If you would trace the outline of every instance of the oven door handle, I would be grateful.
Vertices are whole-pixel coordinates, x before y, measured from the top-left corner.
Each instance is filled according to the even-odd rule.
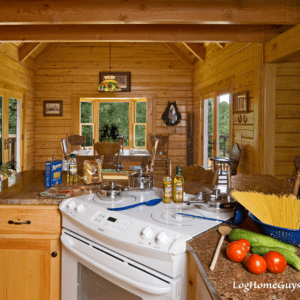
[[[63,245],[64,246],[72,253],[84,261],[99,269],[120,280],[136,288],[148,293],[155,295],[161,295],[169,293],[171,290],[171,285],[167,283],[163,286],[155,286],[154,283],[149,284],[142,283],[125,276],[122,274],[118,273],[113,270],[94,261],[80,252],[74,248],[72,246],[68,239],[65,235],[61,235],[61,241]]]

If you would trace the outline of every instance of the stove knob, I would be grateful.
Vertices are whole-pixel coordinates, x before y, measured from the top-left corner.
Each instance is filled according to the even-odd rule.
[[[150,239],[154,234],[154,233],[153,229],[149,226],[148,226],[144,228],[141,233],[141,237],[144,239]]]
[[[85,209],[85,207],[82,203],[78,205],[78,207],[77,205],[75,209],[77,213],[78,212],[79,213],[84,211]]]
[[[69,209],[74,209],[76,206],[76,202],[72,200],[67,206]]]
[[[156,238],[156,239],[155,243],[159,245],[166,244],[170,241],[170,237],[168,235],[165,231],[163,231],[159,233]]]

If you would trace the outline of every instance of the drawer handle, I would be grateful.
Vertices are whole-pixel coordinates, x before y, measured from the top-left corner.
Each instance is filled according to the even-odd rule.
[[[24,224],[31,224],[31,221],[27,220],[29,221],[21,222],[15,222],[11,220],[9,220],[8,223],[9,224],[21,225]]]

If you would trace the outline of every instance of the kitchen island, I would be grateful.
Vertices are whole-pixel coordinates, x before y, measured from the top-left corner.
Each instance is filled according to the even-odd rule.
[[[34,282],[25,282],[30,286],[44,292],[40,295],[42,300],[44,294],[50,295],[47,299],[60,299],[60,249],[61,219],[58,207],[62,200],[48,197],[43,197],[39,194],[44,191],[44,171],[26,171],[16,175],[15,179],[1,181],[0,204],[1,221],[0,246],[0,258],[12,261],[20,255],[24,255],[24,246],[31,251],[26,256],[27,262],[32,262],[32,265],[26,265],[23,270],[25,277],[31,280],[29,274],[35,274],[32,279],[47,278],[45,280]],[[230,241],[226,238],[224,242],[214,271],[208,270],[220,237],[216,226],[214,228],[196,237],[188,242],[187,248],[189,252],[188,299],[192,300],[199,299],[220,299],[224,300],[257,299],[271,300],[276,299],[295,299],[300,298],[300,273],[289,265],[283,274],[274,274],[267,272],[261,275],[255,275],[249,272],[242,263],[235,263],[227,259],[225,251]],[[185,182],[185,192],[192,194],[214,186],[191,182]],[[16,264],[6,264],[13,267],[6,270],[2,268],[1,278],[18,276],[20,268],[15,268]],[[82,193],[89,193],[97,190],[97,185],[86,186]],[[243,228],[257,231],[253,224],[247,223],[247,219],[242,225]],[[30,220],[32,224],[16,225],[7,224],[9,220],[16,222],[25,222]],[[155,176],[155,186],[162,187],[162,176]],[[37,265],[37,261],[46,267],[34,272],[32,268]],[[7,257],[8,250],[15,251],[18,249],[17,256]],[[5,289],[0,288],[0,298],[6,299],[1,294]],[[19,259],[17,263],[19,267],[24,261]],[[66,178],[64,174],[62,183],[66,183]],[[261,284],[269,284],[268,287],[261,287]],[[77,184],[82,185],[83,183],[80,178]],[[298,285],[294,291],[292,284]],[[122,183],[126,185],[127,181],[123,179]],[[273,288],[273,284],[278,284],[277,288]],[[252,288],[246,288],[252,283]],[[30,294],[27,299],[32,299]]]

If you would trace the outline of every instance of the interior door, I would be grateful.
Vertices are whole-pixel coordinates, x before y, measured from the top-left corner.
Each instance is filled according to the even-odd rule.
[[[0,90],[0,136],[1,134],[0,146],[1,164],[9,162],[11,163],[11,169],[17,172],[21,171],[23,167],[23,145],[22,110],[23,104],[22,97],[20,94],[9,91],[4,90]]]
[[[224,157],[224,156],[228,157],[229,153],[230,141],[230,93],[222,91],[209,94],[203,96],[203,130],[202,134],[203,146],[203,163],[204,168],[208,169],[212,168],[212,163],[210,159],[212,157]]]

